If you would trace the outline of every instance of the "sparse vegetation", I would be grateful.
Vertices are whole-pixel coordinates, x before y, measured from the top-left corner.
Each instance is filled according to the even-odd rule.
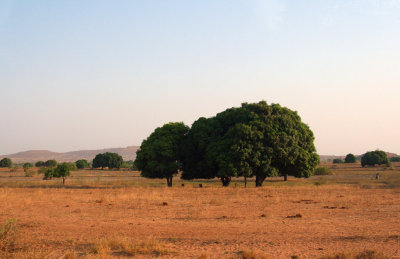
[[[331,175],[332,173],[332,172],[329,168],[325,167],[319,167],[315,169],[314,174],[315,175]]]

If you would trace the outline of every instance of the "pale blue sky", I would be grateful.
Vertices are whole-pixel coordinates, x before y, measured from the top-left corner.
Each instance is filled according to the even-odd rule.
[[[171,121],[182,121],[189,125],[200,116],[208,117],[243,102],[256,102],[262,100],[280,104],[297,111],[314,132],[318,153],[343,155],[351,152],[357,154],[376,149],[400,153],[400,0],[330,0],[286,1],[282,0],[172,1],[163,0],[123,1],[40,1],[1,0],[0,5],[0,155],[33,149],[60,151],[139,145],[156,127]]]

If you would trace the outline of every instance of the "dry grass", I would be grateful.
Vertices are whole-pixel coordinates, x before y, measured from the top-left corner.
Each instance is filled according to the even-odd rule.
[[[354,165],[347,167],[341,165],[335,169],[335,175],[320,176],[309,179],[291,179],[285,184],[280,178],[270,180],[261,188],[240,188],[233,183],[231,187],[221,188],[217,180],[203,182],[204,188],[197,188],[198,184],[185,182],[185,187],[164,188],[151,186],[152,180],[143,179],[130,172],[100,172],[100,180],[94,171],[74,172],[74,176],[67,181],[71,188],[61,188],[58,181],[42,181],[38,175],[26,178],[23,171],[11,173],[7,170],[0,173],[0,228],[4,228],[9,219],[15,219],[14,231],[7,231],[0,254],[0,258],[91,258],[132,257],[145,258],[152,257],[185,258],[266,258],[289,258],[293,255],[298,255],[302,258],[343,258],[338,256],[354,256],[346,258],[370,258],[358,256],[366,249],[392,257],[399,257],[400,227],[400,190],[396,187],[399,176],[398,168],[384,171],[380,168],[371,168],[362,170]],[[382,180],[373,179],[375,172],[380,172]],[[120,184],[125,178],[135,183]],[[118,188],[107,188],[115,183]],[[316,187],[315,182],[325,182]]]
[[[158,256],[178,254],[176,252],[166,247],[164,243],[154,238],[147,238],[140,240],[135,240],[131,238],[121,237],[114,237],[112,238],[106,238],[98,240],[90,246],[89,253],[94,254],[106,256],[134,256],[139,255]]]

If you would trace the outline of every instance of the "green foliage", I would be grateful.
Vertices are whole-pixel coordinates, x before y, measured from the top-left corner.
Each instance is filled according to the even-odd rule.
[[[66,164],[67,164],[70,171],[74,171],[77,170],[77,167],[75,163],[71,162],[67,162]]]
[[[339,158],[335,158],[337,159],[333,159],[333,163],[335,164],[339,164],[343,163],[343,160]]]
[[[319,162],[319,157],[316,153],[313,133],[306,124],[302,123],[297,113],[277,104],[268,105],[265,101],[251,104],[245,103],[239,108],[230,108],[210,118],[201,118],[194,122],[186,137],[184,148],[183,170],[182,179],[212,178],[220,177],[224,185],[229,182],[231,177],[240,176],[256,176],[256,185],[260,187],[266,177],[278,175],[291,175],[297,177],[310,177]]]
[[[57,161],[55,160],[47,160],[44,164],[44,166],[49,167],[56,167],[57,165]]]
[[[120,169],[122,165],[123,161],[122,157],[118,154],[116,153],[107,152],[102,154],[97,154],[93,161],[93,165],[92,163],[93,168],[103,168],[107,167],[110,169]]]
[[[36,167],[44,167],[45,166],[45,162],[41,161],[37,161],[35,164]]]
[[[346,155],[344,162],[347,163],[356,163],[357,161],[357,159],[355,155],[350,153]]]
[[[43,173],[44,174],[44,178],[42,179],[47,180],[52,179],[55,173],[55,169],[53,168],[47,168],[43,167],[40,171],[39,169],[39,173]]]
[[[329,168],[325,167],[318,167],[320,168],[316,168],[314,172],[314,175],[331,175],[332,173]]]
[[[400,162],[400,157],[391,157],[390,160],[390,162]]]
[[[384,151],[376,150],[377,151],[372,151],[368,152],[362,156],[361,160],[361,164],[363,167],[366,166],[372,166],[386,164],[384,165],[390,166],[390,162],[388,159],[387,155]]]
[[[12,163],[11,159],[7,158],[2,158],[4,159],[0,160],[0,167],[6,167],[10,168],[12,167]]]
[[[178,171],[181,167],[182,147],[185,135],[188,131],[188,127],[181,122],[179,123],[169,123],[155,129],[155,131],[146,139],[142,143],[136,154],[135,166],[140,170],[143,177],[152,178],[166,178],[168,186],[172,186],[172,177],[178,173]]]
[[[67,163],[65,162],[60,164],[55,168],[47,168],[44,173],[44,179],[52,179],[53,177],[58,178],[63,178],[63,184],[65,184],[65,181],[66,177],[70,176],[70,172],[71,164],[74,164],[72,163]]]
[[[77,169],[81,169],[88,168],[89,166],[88,162],[86,161],[88,160],[80,159],[82,160],[77,160],[75,163]]]
[[[27,169],[32,167],[34,166],[30,163],[24,163],[23,166],[24,169]]]

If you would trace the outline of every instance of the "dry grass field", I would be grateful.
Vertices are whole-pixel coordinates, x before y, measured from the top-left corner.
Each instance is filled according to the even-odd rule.
[[[279,178],[268,179],[263,188],[243,187],[242,179],[234,179],[230,187],[222,189],[218,180],[192,182],[175,179],[173,188],[165,188],[165,180],[142,179],[137,172],[83,171],[72,172],[72,177],[67,180],[67,186],[63,187],[60,179],[47,181],[41,180],[42,176],[25,177],[23,171],[10,172],[7,168],[0,171],[0,258],[124,258],[128,257],[145,258],[153,257],[172,258],[347,258],[364,253],[364,258],[400,258],[400,163],[388,169],[381,167],[363,169],[358,165],[328,165],[334,174],[303,179],[289,178],[288,183]],[[377,172],[381,175],[381,180],[374,179]],[[199,189],[198,183],[202,183],[204,187]]]

